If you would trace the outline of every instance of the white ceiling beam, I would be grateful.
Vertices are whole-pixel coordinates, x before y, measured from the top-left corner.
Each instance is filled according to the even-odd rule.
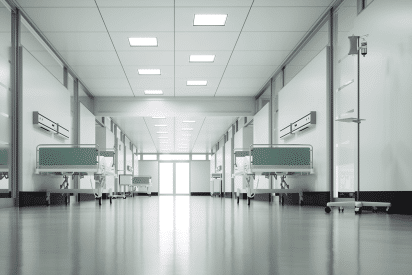
[[[171,117],[182,116],[254,116],[254,106],[255,102],[254,97],[188,97],[152,98],[118,97],[95,97],[94,104],[95,116],[102,116],[120,117],[129,116],[139,116],[143,117],[154,116],[167,116]]]

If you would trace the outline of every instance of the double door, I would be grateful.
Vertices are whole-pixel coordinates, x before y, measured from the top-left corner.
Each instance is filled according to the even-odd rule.
[[[190,162],[159,162],[159,195],[190,195]]]

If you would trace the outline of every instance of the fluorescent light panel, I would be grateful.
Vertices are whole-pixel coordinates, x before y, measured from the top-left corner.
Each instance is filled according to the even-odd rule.
[[[168,125],[161,124],[157,124],[159,125],[155,125],[155,127],[166,127]]]
[[[157,132],[157,134],[168,134],[168,132]]]
[[[205,80],[188,80],[187,82],[187,86],[205,86],[207,85],[207,81]]]
[[[227,14],[195,14],[194,18],[194,22],[193,25],[196,26],[224,26],[227,18]]]
[[[163,91],[161,90],[146,90],[143,92],[147,95],[156,95],[163,94]]]
[[[195,123],[195,121],[191,121],[188,120],[184,121],[182,122],[184,123]]]
[[[150,38],[140,37],[138,38],[129,38],[129,42],[130,46],[150,46],[158,46],[157,39],[158,38]]]
[[[190,55],[189,60],[189,62],[214,62],[215,56],[216,55]]]
[[[168,139],[168,137],[157,137],[160,139]]]
[[[159,69],[138,69],[139,76],[140,75],[159,75],[161,74],[161,70]]]
[[[194,129],[192,128],[182,128],[183,131],[191,131]]]
[[[152,119],[165,119],[167,117],[152,117]]]

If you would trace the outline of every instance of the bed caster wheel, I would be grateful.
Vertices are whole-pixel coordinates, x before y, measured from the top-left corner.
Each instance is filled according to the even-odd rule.
[[[250,206],[250,198],[248,196],[247,201],[248,206]]]
[[[378,211],[377,212],[377,207],[374,207],[372,210],[373,213],[377,213]]]
[[[300,206],[303,206],[304,204],[304,202],[302,201],[300,201]]]
[[[112,197],[110,197],[110,204],[112,204]]]
[[[343,207],[339,207],[338,211],[343,213],[344,212],[344,208]]]
[[[362,209],[360,208],[355,208],[355,214],[361,214],[362,213]]]
[[[284,197],[282,196],[281,201],[282,207],[284,204]]]
[[[240,196],[237,196],[237,204],[239,204],[239,202]]]
[[[126,195],[125,197],[122,198],[125,199],[126,199]]]
[[[99,201],[99,205],[102,205],[102,198],[100,196]]]
[[[327,206],[326,208],[325,206],[325,211],[326,213],[330,213],[331,212],[331,208]]]

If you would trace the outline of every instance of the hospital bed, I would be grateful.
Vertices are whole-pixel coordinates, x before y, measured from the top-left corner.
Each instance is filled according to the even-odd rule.
[[[77,144],[55,145],[43,144],[36,147],[36,166],[35,173],[41,175],[62,175],[64,180],[59,189],[47,189],[46,205],[50,205],[50,193],[69,194],[78,194],[82,193],[89,194],[94,194],[95,198],[99,200],[99,206],[102,202],[102,193],[109,193],[110,203],[112,203],[112,189],[106,189],[106,176],[116,176],[113,167],[114,151],[100,151],[97,144]],[[94,189],[91,182],[91,189],[69,189],[69,184],[68,179],[70,175],[72,179],[77,175],[81,178],[87,175],[94,177]],[[69,203],[70,196],[66,196],[66,203]]]
[[[0,148],[0,180],[5,179],[5,180],[9,178],[9,174],[8,155],[8,148]],[[0,193],[8,193],[11,191],[8,189],[0,189]]]
[[[280,194],[299,193],[299,201],[302,206],[303,202],[303,190],[298,188],[290,189],[285,179],[287,175],[308,175],[314,173],[313,164],[313,148],[311,145],[289,144],[278,144],[274,145],[260,144],[252,144],[249,149],[234,149],[235,167],[233,177],[241,176],[245,179],[241,188],[237,188],[236,192],[237,200],[239,204],[240,193],[247,193],[247,202],[250,206],[250,199],[257,194],[267,193],[268,194],[276,193]],[[279,175],[281,179],[280,188],[260,189],[254,187],[254,177],[263,175],[268,178],[273,175],[276,180]]]
[[[139,193],[139,189],[143,189],[151,198],[151,189],[152,185],[151,178],[153,178],[149,175],[141,175],[137,176],[127,175],[119,175],[119,184],[123,186],[127,186],[130,187],[130,196],[133,197],[135,193]]]

